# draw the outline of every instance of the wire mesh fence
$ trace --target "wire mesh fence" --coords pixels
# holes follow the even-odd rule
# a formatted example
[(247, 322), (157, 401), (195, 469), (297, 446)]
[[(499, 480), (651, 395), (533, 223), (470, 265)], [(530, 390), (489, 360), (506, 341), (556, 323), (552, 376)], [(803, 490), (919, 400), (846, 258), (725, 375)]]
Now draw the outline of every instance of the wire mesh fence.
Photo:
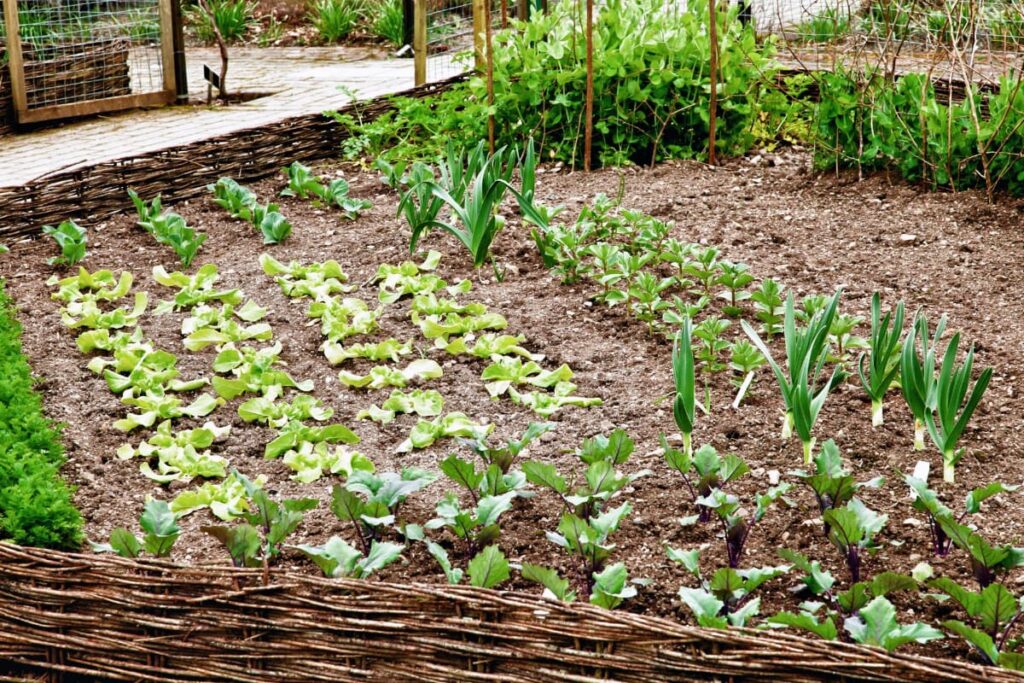
[(426, 82), (443, 80), (463, 73), (474, 67), (474, 35), (478, 30), (483, 31), (486, 25), (474, 18), (476, 12), (489, 13), (492, 31), (496, 31), (507, 26), (510, 20), (517, 17), (526, 9), (514, 0), (480, 0), (476, 2), (461, 0), (425, 0), (426, 16)]
[[(164, 62), (160, 0), (3, 0), (16, 5), (17, 22), (17, 36), (20, 47), (19, 62), (24, 92), (24, 109), (34, 110), (109, 98), (160, 93), (166, 90), (165, 68), (173, 68)], [(7, 36), (8, 29), (5, 24), (0, 30), (0, 36)], [(13, 49), (13, 41), (3, 41), (12, 43), (3, 52)], [(5, 57), (14, 64), (15, 55)]]

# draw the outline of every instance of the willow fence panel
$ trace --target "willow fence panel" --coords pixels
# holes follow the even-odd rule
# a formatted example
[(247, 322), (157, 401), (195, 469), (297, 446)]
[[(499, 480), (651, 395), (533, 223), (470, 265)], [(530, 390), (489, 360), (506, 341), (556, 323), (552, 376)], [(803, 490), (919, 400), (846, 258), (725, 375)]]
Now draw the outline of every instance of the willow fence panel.
[(777, 632), (769, 636), (750, 630), (705, 630), (662, 619), (582, 605), (566, 605), (531, 595), (458, 586), (412, 585), (313, 577), (281, 570), (272, 571), (269, 585), (262, 585), (262, 570), (215, 566), (180, 566), (165, 562), (128, 560), (116, 556), (72, 554), (0, 544), (0, 680), (48, 680), (297, 682), (302, 681), (476, 681), (493, 683), (707, 681), (875, 681), (1020, 683), (1024, 677), (1007, 671), (950, 660), (931, 659)]

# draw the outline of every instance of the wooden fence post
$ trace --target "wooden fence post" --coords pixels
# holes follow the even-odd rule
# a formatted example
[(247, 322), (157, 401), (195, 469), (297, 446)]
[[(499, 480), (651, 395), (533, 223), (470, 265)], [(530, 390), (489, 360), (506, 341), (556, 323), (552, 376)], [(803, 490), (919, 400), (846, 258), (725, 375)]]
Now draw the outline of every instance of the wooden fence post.
[(473, 29), (474, 33), (473, 38), (474, 47), (475, 67), (478, 72), (484, 71), (486, 67), (486, 55), (485, 34), (489, 23), (487, 13), (487, 0), (472, 0), (473, 24)]
[(414, 60), (414, 80), (416, 87), (426, 83), (427, 47), (427, 0), (414, 0), (413, 42)]
[(717, 107), (718, 65), (717, 13), (716, 0), (709, 0), (709, 28), (710, 50), (710, 90), (709, 113), (709, 140), (708, 163), (713, 167), (716, 163), (716, 141)]

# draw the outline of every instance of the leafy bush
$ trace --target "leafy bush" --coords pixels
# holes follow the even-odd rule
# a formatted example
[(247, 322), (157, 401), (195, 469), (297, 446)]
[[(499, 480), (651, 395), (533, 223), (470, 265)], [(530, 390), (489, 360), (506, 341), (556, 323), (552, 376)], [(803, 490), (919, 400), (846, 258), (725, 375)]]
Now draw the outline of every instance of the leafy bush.
[(363, 0), (314, 0), (309, 15), (309, 19), (323, 41), (327, 43), (334, 43), (348, 36), (365, 14), (366, 8)]
[(241, 40), (246, 34), (255, 21), (254, 14), (256, 3), (249, 0), (209, 0), (209, 6), (212, 13), (212, 18), (197, 4), (186, 10), (186, 19), (200, 41), (207, 43), (213, 42), (216, 38), (213, 26), (216, 25), (225, 41), (230, 42)]
[[(598, 7), (594, 25), (594, 157), (602, 164), (644, 163), (669, 158), (703, 157), (707, 153), (709, 81), (708, 69), (707, 4), (702, 0), (686, 4), (686, 8), (666, 12), (659, 0), (613, 1)], [(585, 64), (585, 43), (577, 33), (579, 22), (571, 3), (560, 3), (548, 14), (536, 13), (526, 22), (513, 21), (511, 29), (494, 37), (494, 80), (496, 129), (500, 144), (516, 144), (531, 136), (537, 139), (546, 157), (574, 164), (582, 159)], [(440, 155), (449, 139), (482, 139), (487, 131), (486, 83), (478, 77), (434, 97), (421, 100), (395, 98), (396, 109), (365, 125), (350, 115), (337, 118), (358, 133), (345, 144), (350, 155), (387, 153), (390, 158), (429, 158)], [(719, 17), (719, 101), (717, 150), (723, 154), (744, 153), (753, 143), (752, 128), (763, 78), (770, 76), (770, 46), (758, 45), (753, 31), (736, 20), (734, 7)]]
[(371, 27), (372, 33), (379, 38), (386, 40), (389, 44), (395, 47), (401, 47), (404, 43), (404, 22), (403, 5), (401, 0), (383, 0), (371, 10), (374, 16)]
[(11, 300), (0, 290), (0, 374), (4, 379), (0, 384), (0, 538), (26, 545), (74, 549), (82, 542), (82, 519), (71, 499), (72, 490), (59, 478), (59, 470), (65, 459), (58, 429), (43, 415), (40, 397), (33, 389), (31, 370), (21, 350), (20, 327), (14, 319)]

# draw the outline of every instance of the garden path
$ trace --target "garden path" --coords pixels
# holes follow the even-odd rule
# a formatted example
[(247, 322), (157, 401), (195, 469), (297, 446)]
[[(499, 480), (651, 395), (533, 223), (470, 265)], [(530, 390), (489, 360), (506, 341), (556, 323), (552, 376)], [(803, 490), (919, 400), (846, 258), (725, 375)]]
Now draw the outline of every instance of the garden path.
[[(18, 134), (0, 140), (0, 187), (20, 186), (50, 174), (178, 146), (295, 117), (338, 108), (350, 102), (353, 92), (360, 98), (369, 98), (413, 88), (413, 65), (411, 59), (388, 59), (377, 49), (300, 47), (296, 48), (231, 48), (227, 85), (230, 93), (259, 93), (265, 96), (225, 107), (198, 105), (166, 107), (142, 111), (136, 110), (100, 116)], [(202, 77), (204, 63), (219, 71), (219, 55), (214, 48), (189, 49), (186, 57), (191, 101), (205, 103), (206, 84)]]

